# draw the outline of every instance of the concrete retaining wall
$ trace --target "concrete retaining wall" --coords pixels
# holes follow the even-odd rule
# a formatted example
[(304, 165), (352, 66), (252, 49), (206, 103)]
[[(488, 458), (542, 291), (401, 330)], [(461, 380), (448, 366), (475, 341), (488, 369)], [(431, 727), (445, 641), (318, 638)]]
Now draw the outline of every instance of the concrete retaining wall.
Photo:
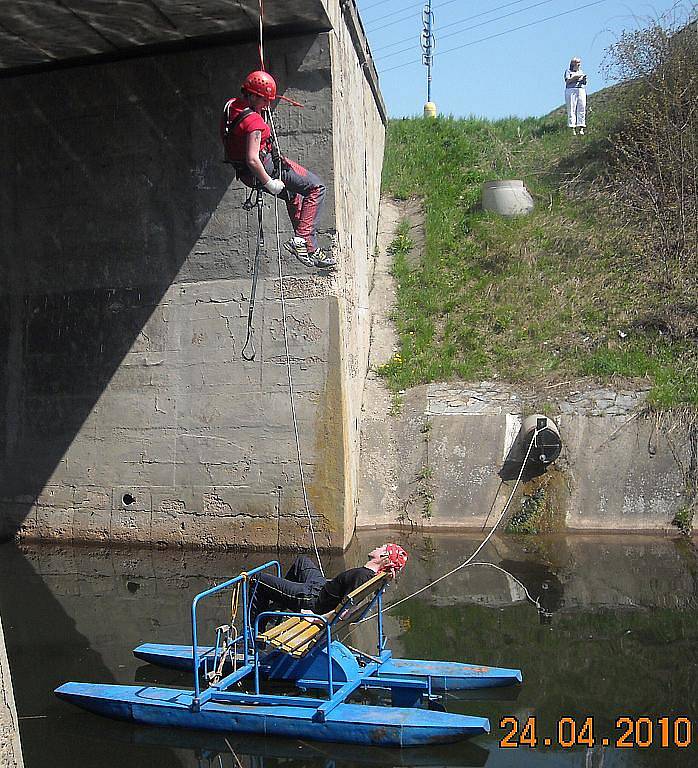
[[(398, 522), (430, 528), (480, 528), (496, 520), (510, 496), (520, 464), (513, 476), (503, 465), (524, 417), (541, 409), (541, 398), (536, 394), (489, 382), (471, 385), (428, 385), (405, 392), (402, 414), (392, 418), (390, 442), (375, 437), (376, 420), (366, 419), (363, 446), (363, 481), (358, 520), (358, 527), (387, 526)], [(578, 389), (545, 401), (546, 411), (559, 427), (563, 445), (562, 455), (545, 473), (553, 478), (554, 502), (559, 514), (556, 529), (603, 530), (673, 530), (670, 522), (686, 502), (686, 469), (695, 464), (694, 447), (681, 427), (669, 432), (652, 419), (639, 416), (646, 397), (646, 391), (612, 391), (581, 381)], [(522, 495), (530, 495), (541, 479), (525, 474), (509, 510), (520, 508)]]
[(0, 768), (23, 768), (23, 762), (17, 715), (9, 664), (5, 644), (2, 622), (0, 620)]
[(380, 181), (383, 161), (384, 135), (381, 119), (386, 115), (381, 101), (376, 102), (375, 84), (378, 78), (367, 67), (368, 53), (358, 17), (351, 2), (343, 5), (343, 20), (333, 19), (332, 48), (334, 152), (336, 223), (340, 249), (345, 255), (341, 289), (342, 300), (338, 305), (341, 316), (340, 324), (344, 390), (343, 417), (347, 426), (345, 451), (347, 456), (344, 473), (346, 494), (345, 540), (348, 544), (354, 529), (359, 482), (360, 428), (363, 391), (369, 360), (370, 332), (370, 316), (368, 312), (368, 296), (376, 243), (380, 197)]
[[(249, 363), (240, 358), (245, 336), (254, 244), (254, 222), (240, 208), (245, 192), (222, 163), (218, 130), (219, 110), (257, 59), (254, 43), (213, 47), (42, 72), (0, 81), (4, 109), (0, 122), (2, 194), (0, 237), (4, 245), (0, 266), (0, 536), (222, 546), (307, 546), (308, 534), (291, 423), (275, 252), (271, 248), (262, 265), (255, 318), (256, 361)], [(335, 30), (267, 41), (265, 57), (283, 92), (306, 105), (303, 110), (280, 105), (275, 113), (282, 151), (321, 174), (329, 190), (321, 227), (326, 244), (338, 228), (338, 274), (319, 275), (284, 257), (289, 339), (308, 492), (321, 547), (344, 547), (353, 531), (358, 453), (357, 408), (365, 372), (364, 329), (356, 311), (366, 303), (362, 270), (373, 254), (384, 131), (381, 111), (338, 3), (329, 2)], [(267, 239), (273, 243), (273, 214), (266, 209)], [(291, 233), (281, 205), (282, 241)]]

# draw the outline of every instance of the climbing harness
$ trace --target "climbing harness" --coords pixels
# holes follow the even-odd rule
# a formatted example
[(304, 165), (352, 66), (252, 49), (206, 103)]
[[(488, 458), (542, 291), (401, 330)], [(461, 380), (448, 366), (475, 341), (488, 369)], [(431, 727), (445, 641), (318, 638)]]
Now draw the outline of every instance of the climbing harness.
[(224, 105), (225, 125), (224, 131), (226, 136), (229, 136), (234, 130), (245, 118), (254, 113), (254, 110), (249, 107), (243, 108), (233, 120), (229, 120), (229, 108), (234, 99), (231, 99)]

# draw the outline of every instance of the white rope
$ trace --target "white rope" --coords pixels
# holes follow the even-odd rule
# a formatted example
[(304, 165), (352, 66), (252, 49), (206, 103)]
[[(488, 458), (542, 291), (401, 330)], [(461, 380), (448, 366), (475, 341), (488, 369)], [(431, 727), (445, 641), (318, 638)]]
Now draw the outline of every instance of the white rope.
[(523, 590), (527, 599), (540, 610), (541, 608), (540, 604), (537, 598), (533, 598), (526, 587), (521, 581), (508, 571), (505, 569), (492, 563), (484, 561), (469, 562), (468, 565), (463, 567), (481, 566), (485, 566), (493, 568), (503, 573), (520, 586)]
[[(503, 509), (494, 525), (488, 534), (478, 547), (465, 561), (454, 568), (423, 587), (401, 599), (383, 608), (383, 611), (391, 610), (399, 605), (416, 596), (421, 594), (458, 571), (473, 564), (473, 560), (486, 545), (504, 518), (519, 484), (532, 448), (535, 442), (537, 435), (540, 430), (536, 429), (533, 435), (527, 451), (522, 463), (518, 476), (507, 501)], [(376, 616), (375, 612), (356, 623), (358, 625)], [(476, 563), (480, 565), (490, 565), (495, 568), (499, 567), (488, 563)], [(510, 573), (509, 575), (516, 580)]]
[[(305, 509), (308, 520), (313, 549), (321, 574), (325, 576), (316, 541), (316, 537), (309, 505), (305, 480), (295, 404), (295, 396), (289, 347), (282, 265), (278, 204), (278, 197), (274, 195), (274, 207), (279, 284), (284, 343), (285, 348), (289, 395), (299, 471)], [(259, 0), (259, 52), (261, 69), (265, 71), (264, 54), (264, 47), (263, 0)], [(279, 151), (279, 145), (271, 110), (267, 109), (267, 115), (273, 141), (277, 151)]]
[[(238, 767), (239, 768), (244, 768), (239, 758), (233, 748), (231, 744), (225, 736), (224, 740), (229, 749), (232, 754), (235, 761)], [(220, 753), (219, 756), (220, 759)]]
[[(316, 537), (309, 505), (305, 480), (300, 443), (295, 404), (295, 396), (288, 339), (284, 284), (282, 265), (282, 260), (278, 206), (278, 197), (274, 195), (274, 206), (277, 256), (279, 281), (279, 288), (284, 341), (290, 403), (296, 445), (298, 465), (305, 509), (308, 520), (313, 549), (322, 575), (325, 576), (316, 541)], [(268, 115), (273, 141), (278, 151), (279, 146), (273, 118), (269, 110)]]
[(263, 18), (264, 14), (263, 7), (263, 0), (259, 0), (259, 47), (260, 67), (262, 71), (265, 71), (264, 51), (263, 40)]

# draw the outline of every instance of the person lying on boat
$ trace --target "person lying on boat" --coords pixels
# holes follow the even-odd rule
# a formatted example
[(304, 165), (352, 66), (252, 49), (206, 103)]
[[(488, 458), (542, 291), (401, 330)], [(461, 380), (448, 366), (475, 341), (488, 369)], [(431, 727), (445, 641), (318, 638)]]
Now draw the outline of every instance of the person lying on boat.
[[(322, 574), (316, 561), (305, 555), (298, 556), (284, 578), (264, 573), (252, 577), (250, 585), (250, 626), (254, 626), (254, 621), (259, 614), (271, 610), (282, 610), (294, 612), (307, 612), (322, 615), (332, 612), (345, 597), (377, 574), (385, 572), (392, 578), (402, 571), (408, 559), (408, 553), (396, 543), (386, 543), (371, 551), (364, 566), (345, 570), (329, 581)], [(262, 619), (259, 624), (259, 633), (263, 632), (267, 619)]]

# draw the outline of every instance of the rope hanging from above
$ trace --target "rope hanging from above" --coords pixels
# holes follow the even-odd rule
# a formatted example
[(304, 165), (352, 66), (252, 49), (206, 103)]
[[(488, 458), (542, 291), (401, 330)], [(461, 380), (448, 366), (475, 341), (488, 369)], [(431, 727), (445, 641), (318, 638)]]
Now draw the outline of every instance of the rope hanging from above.
[(258, 48), (260, 63), (260, 68), (262, 71), (266, 71), (265, 68), (264, 56), (263, 35), (263, 18), (264, 14), (263, 5), (263, 0), (259, 0), (259, 39)]
[[(281, 246), (278, 207), (278, 197), (274, 195), (275, 230), (282, 320), (291, 413), (295, 439), (298, 465), (305, 511), (308, 519), (309, 529), (313, 549), (321, 574), (325, 576), (317, 545), (316, 538), (307, 492), (304, 472), (295, 404), (295, 395), (289, 346), (281, 252)], [(253, 282), (253, 292), (248, 327), (248, 342), (251, 334), (251, 315), (253, 311), (260, 246), (260, 240), (263, 240), (263, 233), (260, 202), (259, 215), (257, 249)], [(261, 70), (265, 72), (264, 53), (264, 17), (263, 0), (259, 0), (259, 53)], [(271, 111), (267, 109), (267, 116), (272, 136), (272, 143), (276, 153), (280, 155), (278, 139)], [(281, 98), (296, 106), (302, 107), (302, 105), (282, 96)], [(254, 358), (254, 346), (252, 354)]]

